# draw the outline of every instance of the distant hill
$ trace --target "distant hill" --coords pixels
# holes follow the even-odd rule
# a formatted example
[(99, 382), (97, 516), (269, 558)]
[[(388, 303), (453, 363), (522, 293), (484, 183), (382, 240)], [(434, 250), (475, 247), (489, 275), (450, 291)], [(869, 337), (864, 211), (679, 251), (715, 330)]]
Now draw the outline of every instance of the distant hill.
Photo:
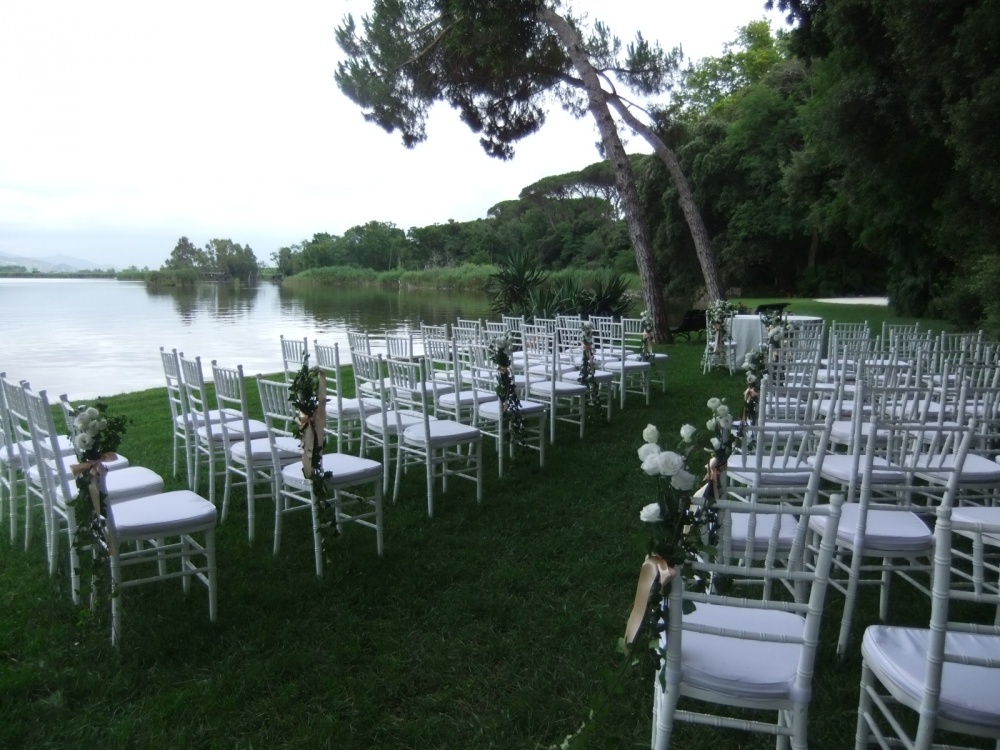
[(19, 256), (13, 256), (0, 253), (0, 266), (23, 266), (30, 271), (36, 269), (40, 272), (47, 273), (70, 273), (87, 270), (114, 270), (111, 266), (105, 267), (100, 264), (88, 260), (60, 255), (41, 258), (35, 258)]

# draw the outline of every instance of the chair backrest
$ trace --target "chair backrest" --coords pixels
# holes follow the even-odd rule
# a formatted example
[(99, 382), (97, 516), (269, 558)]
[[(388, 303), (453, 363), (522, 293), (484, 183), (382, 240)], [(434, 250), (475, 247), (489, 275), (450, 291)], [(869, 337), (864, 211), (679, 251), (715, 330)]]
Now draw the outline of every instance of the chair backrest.
[[(460, 387), (460, 377), (456, 360), (456, 352), (459, 342), (447, 339), (431, 339), (425, 342), (424, 360), (427, 379), (431, 382), (431, 386), (434, 397), (438, 396), (436, 390), (438, 385), (447, 386), (454, 388)], [(474, 344), (470, 342), (466, 345), (470, 346)]]
[(402, 435), (403, 427), (400, 411), (409, 411), (421, 413), (423, 420), (425, 441), (429, 439), (430, 404), (431, 400), (427, 389), (425, 369), (425, 361), (415, 362), (391, 359), (386, 361), (388, 372), (388, 383), (398, 431)]
[(286, 339), (282, 334), (280, 337), (285, 378), (289, 383), (295, 377), (309, 353), (308, 344), (308, 340), (305, 336), (301, 339)]
[[(0, 445), (5, 451), (6, 461), (13, 462), (20, 459), (15, 457), (19, 450), (17, 446), (8, 410), (6, 397), (4, 388), (0, 386)], [(4, 486), (6, 486), (6, 472), (0, 472), (0, 480), (4, 480)], [(0, 381), (6, 381), (6, 372), (0, 372)]]
[(484, 321), (483, 327), (484, 337), (485, 341), (491, 341), (495, 338), (508, 333), (508, 329), (505, 323), (497, 321)]
[(447, 324), (443, 324), (429, 325), (421, 323), (420, 328), (420, 334), (421, 340), (425, 342), (429, 339), (448, 339), (449, 337)]
[(414, 338), (412, 334), (407, 333), (403, 334), (387, 334), (386, 341), (387, 358), (392, 359), (412, 359), (415, 357)]
[(460, 317), (452, 327), (452, 338), (457, 345), (461, 345), (467, 343), (480, 343), (482, 339), (482, 326), (480, 320), (462, 319)]
[(46, 471), (51, 472), (52, 484), (43, 486), (47, 494), (46, 501), (62, 508), (66, 507), (73, 501), (71, 495), (74, 484), (71, 473), (57, 443), (58, 435), (46, 391), (33, 392), (25, 382), (22, 388), (24, 406), (27, 413), (30, 438), (44, 483)]
[(297, 416), (290, 400), (290, 384), (280, 381), (266, 379), (263, 375), (258, 374), (256, 378), (264, 420), (269, 436), (293, 436), (297, 420)]
[(242, 365), (232, 368), (220, 367), (215, 360), (211, 362), (218, 410), (220, 418), (218, 429), (221, 435), (226, 455), (236, 443), (243, 442), (246, 446), (246, 456), (248, 461), (253, 454), (250, 449), (251, 433), (249, 422), (249, 409), (246, 394), (245, 382)]
[(367, 332), (353, 331), (348, 331), (347, 335), (350, 349), (352, 353), (356, 351), (369, 355), (371, 354), (371, 344), (369, 336)]
[(344, 397), (339, 349), (339, 345), (336, 341), (332, 344), (321, 344), (318, 340), (314, 340), (313, 349), (316, 359), (316, 365), (324, 374), (326, 378), (326, 393), (328, 401), (328, 408), (333, 407), (338, 415), (343, 412), (343, 401)]
[(837, 346), (851, 348), (868, 346), (872, 342), (871, 329), (867, 320), (861, 323), (845, 323), (832, 320), (827, 333), (829, 339), (827, 351), (829, 358), (839, 356), (840, 352)]
[(389, 395), (385, 385), (384, 376), (383, 358), (381, 354), (377, 355), (366, 354), (362, 352), (352, 352), (352, 357), (356, 392), (360, 403), (364, 406), (364, 399), (386, 403)]
[(514, 316), (502, 315), (501, 320), (506, 329), (515, 332), (520, 332), (525, 322), (524, 316)]
[(178, 358), (181, 369), (185, 401), (193, 429), (204, 427), (208, 438), (212, 439), (214, 430), (218, 429), (216, 421), (215, 425), (210, 417), (212, 409), (208, 402), (200, 356), (190, 359), (179, 353)]
[(22, 467), (29, 467), (34, 459), (35, 451), (30, 430), (28, 409), (24, 394), (25, 382), (15, 383), (0, 374), (0, 381), (4, 395), (4, 401), (7, 415), (10, 444), (8, 445), (9, 455), (13, 460), (16, 455)]
[(167, 396), (172, 418), (176, 426), (180, 422), (187, 423), (182, 417), (187, 414), (182, 377), (179, 361), (179, 355), (176, 349), (167, 351), (161, 345), (160, 350), (161, 360), (164, 372)]

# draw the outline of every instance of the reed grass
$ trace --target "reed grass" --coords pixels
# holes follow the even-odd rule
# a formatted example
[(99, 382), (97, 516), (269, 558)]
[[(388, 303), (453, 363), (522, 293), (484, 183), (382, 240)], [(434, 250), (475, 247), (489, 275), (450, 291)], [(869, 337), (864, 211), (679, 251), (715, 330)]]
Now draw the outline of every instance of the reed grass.
[[(623, 632), (644, 550), (638, 512), (654, 491), (635, 456), (644, 426), (654, 422), (664, 433), (703, 421), (706, 399), (717, 395), (738, 406), (745, 383), (741, 374), (700, 373), (701, 342), (671, 345), (669, 390), (654, 389), (651, 407), (633, 395), (609, 423), (589, 423), (584, 441), (563, 426), (542, 470), (534, 454), (521, 455), (502, 481), (497, 478), (495, 455), (486, 444), (484, 503), (477, 505), (471, 484), (455, 482), (437, 499), (435, 519), (427, 519), (423, 475), (405, 475), (399, 502), (386, 505), (385, 557), (377, 558), (373, 532), (353, 527), (330, 543), (332, 561), (323, 580), (315, 578), (307, 516), (286, 518), (281, 553), (272, 555), (270, 507), (258, 502), (256, 542), (248, 543), (243, 495), (235, 494), (229, 518), (218, 528), (219, 620), (209, 623), (205, 593), (196, 586), (186, 598), (175, 581), (126, 591), (122, 649), (112, 650), (106, 629), (81, 623), (81, 612), (70, 603), (65, 561), (50, 579), (38, 532), (28, 550), (0, 536), (0, 747), (9, 748), (416, 748), (545, 748), (558, 745), (587, 718), (590, 707), (606, 702), (579, 740), (579, 748), (633, 748), (648, 747), (652, 685), (627, 670), (618, 692), (609, 693), (607, 677), (622, 665), (614, 643)], [(834, 656), (841, 602), (831, 593), (824, 624), (810, 724), (812, 746), (822, 748), (852, 747), (860, 667), (857, 645), (843, 665)], [(162, 388), (107, 398), (113, 411), (134, 419), (120, 450), (132, 460), (162, 473), (170, 490), (183, 485), (171, 475), (169, 412)], [(676, 730), (671, 748), (767, 748), (773, 739), (685, 725)], [(893, 593), (892, 621), (923, 623), (928, 603), (900, 585)], [(873, 621), (874, 601), (863, 591), (859, 622)], [(848, 309), (842, 311), (878, 319), (885, 309)]]

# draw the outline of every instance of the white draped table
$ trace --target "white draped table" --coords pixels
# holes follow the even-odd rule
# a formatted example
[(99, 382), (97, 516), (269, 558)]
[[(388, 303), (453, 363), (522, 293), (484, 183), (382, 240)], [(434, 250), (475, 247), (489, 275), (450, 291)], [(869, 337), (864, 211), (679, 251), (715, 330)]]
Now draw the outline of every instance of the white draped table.
[[(762, 341), (761, 321), (759, 314), (734, 315), (733, 328), (731, 335), (735, 343), (736, 368), (742, 367), (746, 353), (759, 346)], [(813, 321), (820, 320), (819, 316), (788, 315), (784, 318), (793, 323), (799, 321)]]

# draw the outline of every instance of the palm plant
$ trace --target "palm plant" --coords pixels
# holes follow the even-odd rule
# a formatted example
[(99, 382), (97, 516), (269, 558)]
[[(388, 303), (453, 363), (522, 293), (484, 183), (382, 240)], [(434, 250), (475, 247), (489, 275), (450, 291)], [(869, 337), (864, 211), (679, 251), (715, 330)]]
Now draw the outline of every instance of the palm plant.
[(486, 283), (486, 291), (490, 298), (491, 311), (497, 315), (517, 313), (522, 311), (528, 314), (530, 293), (546, 282), (548, 274), (538, 268), (538, 259), (534, 254), (523, 248), (513, 248), (496, 258), (496, 272), (490, 275)]

